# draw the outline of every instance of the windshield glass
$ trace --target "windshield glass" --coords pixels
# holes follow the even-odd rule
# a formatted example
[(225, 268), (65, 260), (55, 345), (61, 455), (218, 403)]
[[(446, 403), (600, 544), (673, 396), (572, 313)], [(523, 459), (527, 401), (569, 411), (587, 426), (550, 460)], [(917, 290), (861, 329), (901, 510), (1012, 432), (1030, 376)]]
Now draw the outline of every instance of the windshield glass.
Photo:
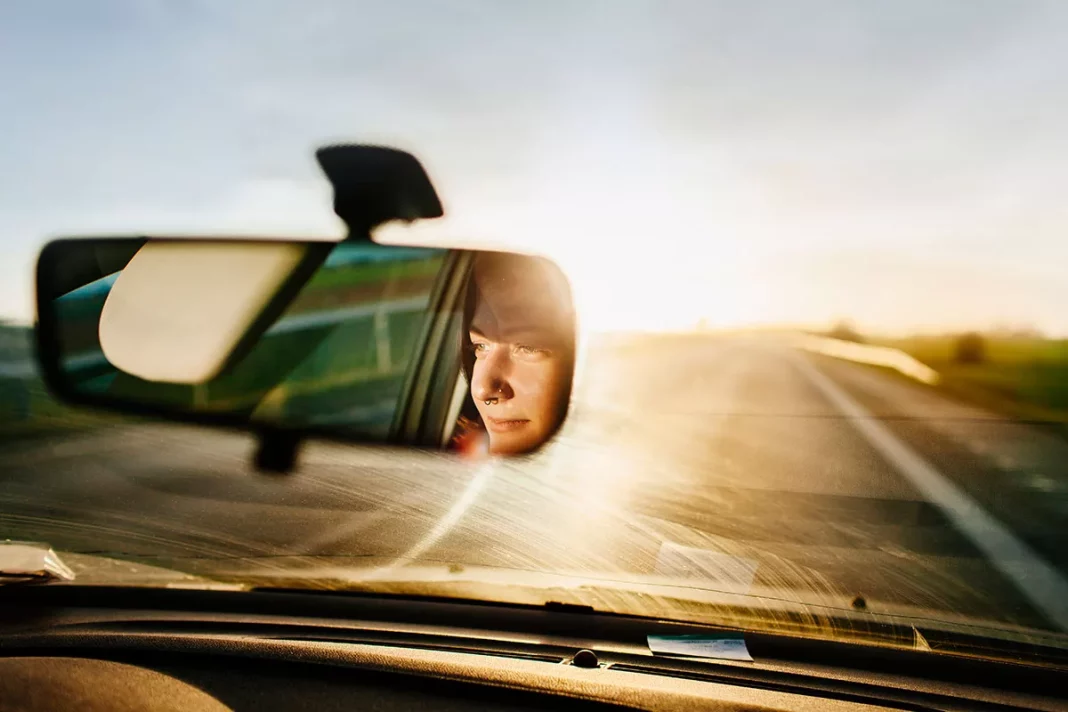
[[(142, 583), (135, 568), (103, 566), (93, 555), (245, 585), (332, 587), (536, 603), (570, 601), (612, 611), (765, 628), (800, 626), (810, 635), (862, 635), (875, 620), (1068, 647), (1068, 217), (1062, 192), (1068, 183), (1068, 5), (1057, 3), (644, 3), (325, 3), (150, 4), (115, 1), (53, 13), (32, 3), (4, 11), (5, 175), (0, 190), (0, 473), (0, 538), (46, 542), (73, 559), (79, 582)], [(449, 366), (458, 392), (439, 396), (442, 423), (478, 419), (506, 434), (520, 422), (560, 431), (537, 453), (506, 458), (317, 442), (302, 449), (297, 470), (284, 478), (254, 472), (251, 436), (63, 407), (48, 396), (33, 363), (32, 257), (47, 236), (75, 232), (345, 235), (312, 154), (315, 147), (341, 140), (401, 146), (425, 164), (447, 213), (424, 230), (393, 223), (375, 235), (383, 241), (538, 252), (559, 263), (573, 289), (579, 345), (553, 364), (472, 309), (468, 323), (449, 323), (470, 351), (422, 355), (425, 368)], [(295, 395), (375, 366), (382, 392), (359, 382), (365, 397), (330, 402), (331, 413), (364, 413), (370, 428), (393, 423), (395, 392), (410, 383), (404, 360), (360, 346), (375, 324), (367, 319), (334, 335), (287, 381), (287, 406), (315, 421), (323, 414)], [(529, 372), (571, 394), (495, 420), (498, 391), (483, 392), (484, 354), (500, 343)], [(402, 314), (424, 308), (444, 253), (435, 249), (381, 283), (399, 311), (390, 337), (403, 344), (424, 327)], [(310, 283), (273, 335), (295, 338), (327, 298), (330, 284)], [(339, 249), (321, 275), (376, 268)], [(107, 276), (78, 290), (88, 302), (108, 295)], [(86, 333), (84, 367), (94, 368), (95, 333)]]

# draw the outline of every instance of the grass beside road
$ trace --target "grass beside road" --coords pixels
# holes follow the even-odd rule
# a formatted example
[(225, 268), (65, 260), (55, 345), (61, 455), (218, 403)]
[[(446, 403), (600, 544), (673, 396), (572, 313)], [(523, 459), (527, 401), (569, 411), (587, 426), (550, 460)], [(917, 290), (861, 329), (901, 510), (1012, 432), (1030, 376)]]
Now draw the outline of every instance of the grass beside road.
[(985, 357), (980, 364), (961, 364), (954, 359), (954, 347), (958, 337), (946, 335), (868, 341), (873, 344), (900, 349), (938, 372), (941, 377), (941, 387), (958, 396), (1007, 415), (1025, 420), (1046, 421), (1060, 426), (1068, 432), (1068, 340), (1052, 340), (1039, 338), (984, 336)]
[(85, 409), (68, 407), (58, 402), (49, 394), (41, 381), (34, 379), (19, 382), (3, 378), (0, 382), (0, 445), (36, 438), (53, 436), (130, 421), (120, 416)]

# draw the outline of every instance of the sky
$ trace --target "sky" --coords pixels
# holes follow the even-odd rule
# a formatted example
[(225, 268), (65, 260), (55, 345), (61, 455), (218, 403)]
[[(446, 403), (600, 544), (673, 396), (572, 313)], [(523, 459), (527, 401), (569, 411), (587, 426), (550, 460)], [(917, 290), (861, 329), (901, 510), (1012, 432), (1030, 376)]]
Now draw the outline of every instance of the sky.
[(1015, 1), (760, 2), (576, 0), (422, 2), (137, 0), (0, 3), (0, 318), (32, 321), (32, 267), (44, 241), (60, 235), (148, 233), (343, 235), (312, 152), (320, 145), (341, 141), (380, 143), (410, 150), (424, 163), (443, 200), (447, 218), (418, 230), (393, 229), (388, 238), (534, 249), (556, 258), (569, 273), (589, 325), (605, 328), (683, 328), (703, 319), (713, 327), (755, 323), (826, 323), (846, 317), (863, 329), (896, 332), (1020, 325), (1068, 335), (1068, 3)]

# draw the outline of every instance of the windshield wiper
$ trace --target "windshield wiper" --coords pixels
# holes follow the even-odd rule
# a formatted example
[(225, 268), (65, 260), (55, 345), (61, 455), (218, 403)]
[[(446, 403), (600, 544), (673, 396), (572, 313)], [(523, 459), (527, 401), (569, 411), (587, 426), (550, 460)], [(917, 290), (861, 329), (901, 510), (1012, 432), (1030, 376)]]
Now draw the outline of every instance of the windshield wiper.
[(58, 556), (47, 543), (4, 541), (0, 543), (0, 586), (13, 584), (48, 583), (59, 581), (71, 581), (75, 579), (75, 574)]

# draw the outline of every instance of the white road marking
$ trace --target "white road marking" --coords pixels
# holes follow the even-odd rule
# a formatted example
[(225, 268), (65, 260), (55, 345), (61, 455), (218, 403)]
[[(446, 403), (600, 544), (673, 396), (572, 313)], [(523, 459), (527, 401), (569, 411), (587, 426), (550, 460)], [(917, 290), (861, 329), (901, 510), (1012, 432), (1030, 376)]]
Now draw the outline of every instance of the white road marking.
[(658, 553), (654, 569), (655, 574), (681, 580), (709, 581), (716, 584), (718, 590), (736, 593), (745, 594), (750, 591), (758, 565), (757, 561), (710, 550), (685, 546), (669, 541), (664, 541)]
[(793, 358), (802, 372), (849, 420), (865, 439), (933, 504), (941, 509), (949, 519), (990, 561), (995, 568), (1010, 580), (1035, 607), (1061, 629), (1068, 631), (1068, 579), (999, 521), (989, 514), (970, 496), (951, 482), (921, 456), (894, 435), (840, 387), (804, 357), (794, 352)]
[(429, 532), (423, 538), (401, 555), (388, 564), (371, 572), (366, 578), (378, 578), (398, 567), (415, 560), (434, 545), (456, 525), (475, 501), (479, 494), (491, 477), (494, 467), (492, 461), (481, 465), (466, 487), (461, 496)]
[(381, 522), (388, 516), (389, 512), (385, 510), (368, 511), (351, 514), (344, 524), (329, 527), (315, 537), (300, 542), (299, 550), (294, 554), (298, 556), (310, 556), (325, 555), (339, 544), (356, 537)]

